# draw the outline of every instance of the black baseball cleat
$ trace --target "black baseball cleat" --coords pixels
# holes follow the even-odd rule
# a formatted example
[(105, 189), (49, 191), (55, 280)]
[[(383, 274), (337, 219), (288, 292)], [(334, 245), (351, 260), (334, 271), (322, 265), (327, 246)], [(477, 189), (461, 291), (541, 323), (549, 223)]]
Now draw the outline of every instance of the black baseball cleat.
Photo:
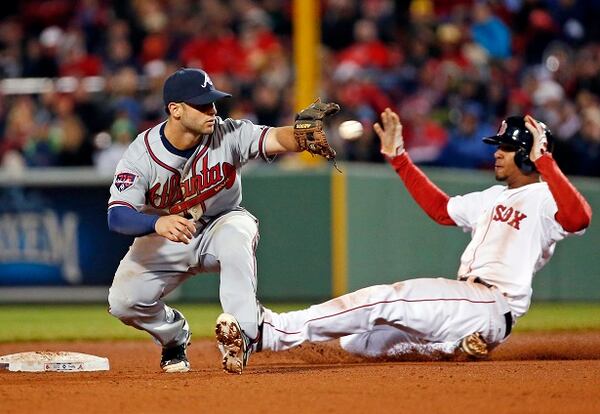
[(259, 303), (259, 313), (258, 320), (259, 324), (258, 329), (258, 335), (255, 341), (254, 340), (253, 348), (254, 346), (253, 352), (262, 352), (263, 340), (264, 315), (264, 307), (263, 305)]
[(243, 331), (234, 316), (227, 313), (223, 313), (217, 318), (215, 332), (218, 347), (222, 355), (222, 367), (225, 372), (237, 374), (241, 375), (248, 362), (251, 353), (257, 350), (258, 341), (253, 343)]
[(480, 333), (475, 333), (467, 336), (460, 340), (459, 345), (459, 349), (470, 357), (477, 359), (487, 358), (489, 354), (489, 350), (488, 345), (483, 338)]
[(186, 335), (186, 339), (182, 344), (169, 347), (163, 347), (161, 361), (160, 365), (164, 372), (170, 373), (181, 372), (188, 372), (190, 369), (190, 365), (186, 353), (187, 346), (189, 346), (191, 342), (191, 332), (188, 323), (180, 312), (174, 309), (175, 316), (174, 321), (182, 319), (184, 320), (183, 329)]
[(227, 313), (223, 313), (217, 318), (215, 330), (218, 348), (222, 355), (222, 366), (224, 371), (230, 373), (241, 374), (248, 363), (249, 358), (252, 353), (262, 351), (262, 338), (264, 318), (264, 308), (259, 302), (258, 311), (258, 335), (254, 340), (250, 339), (245, 333), (234, 316)]
[(248, 341), (239, 324), (235, 318), (231, 314), (223, 313), (217, 318), (215, 332), (218, 347), (222, 355), (222, 366), (225, 372), (238, 374), (242, 374), (243, 370), (247, 363), (249, 357), (249, 353)]
[(161, 367), (164, 371), (168, 373), (181, 372), (185, 372), (189, 371), (190, 365), (186, 353), (186, 348), (187, 344), (183, 344), (176, 346), (167, 348), (163, 348), (161, 362)]

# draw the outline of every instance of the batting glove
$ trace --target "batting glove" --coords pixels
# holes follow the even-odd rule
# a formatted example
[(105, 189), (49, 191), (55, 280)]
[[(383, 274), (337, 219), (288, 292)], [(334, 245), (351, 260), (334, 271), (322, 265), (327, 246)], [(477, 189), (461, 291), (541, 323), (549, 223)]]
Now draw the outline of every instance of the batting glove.
[(531, 150), (529, 156), (531, 161), (534, 162), (544, 155), (547, 151), (548, 145), (548, 139), (546, 135), (546, 126), (544, 123), (536, 121), (534, 118), (529, 115), (525, 116), (525, 124), (526, 128), (530, 131), (533, 137), (533, 142)]

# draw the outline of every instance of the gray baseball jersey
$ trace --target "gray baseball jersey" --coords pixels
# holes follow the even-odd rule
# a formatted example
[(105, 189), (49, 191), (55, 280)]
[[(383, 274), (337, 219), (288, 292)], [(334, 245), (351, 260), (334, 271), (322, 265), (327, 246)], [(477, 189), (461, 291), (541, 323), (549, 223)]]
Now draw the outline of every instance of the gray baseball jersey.
[(140, 134), (126, 152), (117, 167), (108, 207), (127, 206), (144, 213), (161, 215), (190, 213), (199, 223), (197, 230), (189, 244), (174, 242), (155, 233), (137, 238), (119, 265), (109, 292), (110, 313), (134, 326), (147, 331), (163, 346), (179, 345), (187, 339), (187, 333), (180, 322), (174, 319), (172, 311), (161, 299), (189, 277), (199, 272), (220, 272), (219, 294), (223, 310), (234, 315), (247, 335), (253, 338), (257, 337), (259, 308), (256, 298), (256, 265), (255, 250), (259, 237), (257, 220), (240, 206), (242, 195), (240, 167), (252, 159), (260, 156), (266, 159), (265, 142), (269, 127), (255, 125), (246, 120), (221, 119), (217, 117), (214, 132), (201, 138), (201, 142), (191, 155), (177, 150), (164, 137), (164, 122)]
[(214, 134), (203, 136), (194, 154), (188, 158), (176, 153), (164, 136), (164, 129), (166, 121), (138, 135), (126, 152), (117, 167), (108, 208), (117, 205), (128, 206), (142, 212), (162, 215), (182, 213), (196, 204), (201, 206), (205, 216), (212, 217), (239, 206), (242, 200), (240, 167), (258, 156), (268, 159), (265, 150), (265, 137), (270, 127), (256, 125), (246, 120), (221, 119), (217, 116)]

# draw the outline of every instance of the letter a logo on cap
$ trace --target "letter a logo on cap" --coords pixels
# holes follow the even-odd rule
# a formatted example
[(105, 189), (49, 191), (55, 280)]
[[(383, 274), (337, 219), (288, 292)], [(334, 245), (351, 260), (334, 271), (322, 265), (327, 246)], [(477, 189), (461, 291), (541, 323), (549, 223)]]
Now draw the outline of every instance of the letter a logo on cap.
[(211, 84), (209, 85), (214, 86), (212, 81), (208, 75), (208, 74), (205, 73), (204, 75), (205, 75), (204, 83), (202, 85), (203, 88), (206, 87), (207, 84)]

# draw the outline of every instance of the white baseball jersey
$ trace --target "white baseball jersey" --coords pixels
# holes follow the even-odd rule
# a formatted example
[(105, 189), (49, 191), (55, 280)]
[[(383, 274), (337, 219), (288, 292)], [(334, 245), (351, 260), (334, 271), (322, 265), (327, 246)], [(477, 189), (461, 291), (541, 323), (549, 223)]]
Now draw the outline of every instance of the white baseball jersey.
[(529, 308), (532, 292), (532, 276), (547, 263), (553, 254), (556, 242), (570, 234), (554, 219), (558, 208), (546, 183), (540, 182), (513, 189), (500, 185), (493, 186), (483, 191), (450, 198), (447, 209), (450, 216), (456, 224), (472, 234), (472, 239), (463, 253), (458, 273), (458, 279), (474, 275), (499, 288), (507, 298), (515, 317), (522, 316)]
[(213, 217), (240, 206), (242, 198), (240, 167), (259, 155), (266, 159), (265, 146), (265, 138), (269, 128), (264, 126), (255, 125), (247, 120), (222, 119), (217, 116), (214, 134), (202, 136), (201, 141), (193, 155), (187, 158), (176, 151), (164, 137), (164, 122), (138, 135), (118, 164), (108, 206), (124, 205), (146, 213), (165, 215), (184, 212), (186, 206), (184, 201), (192, 197), (202, 209), (206, 217)]
[[(483, 191), (450, 198), (447, 208), (448, 213), (457, 225), (472, 233), (472, 239), (461, 258), (458, 279), (469, 278), (465, 281), (436, 278), (411, 279), (389, 285), (370, 286), (303, 310), (278, 314), (268, 309), (264, 309), (263, 349), (286, 350), (307, 341), (317, 342), (340, 338), (342, 348), (353, 353), (369, 356), (392, 356), (409, 352), (432, 353), (452, 353), (458, 346), (460, 339), (476, 332), (481, 335), (491, 349), (505, 340), (516, 318), (524, 314), (528, 309), (532, 293), (531, 285), (533, 276), (552, 256), (556, 242), (569, 235), (554, 218), (557, 206), (546, 183), (536, 183), (513, 189), (498, 185)], [(476, 277), (489, 284), (472, 283)]]

